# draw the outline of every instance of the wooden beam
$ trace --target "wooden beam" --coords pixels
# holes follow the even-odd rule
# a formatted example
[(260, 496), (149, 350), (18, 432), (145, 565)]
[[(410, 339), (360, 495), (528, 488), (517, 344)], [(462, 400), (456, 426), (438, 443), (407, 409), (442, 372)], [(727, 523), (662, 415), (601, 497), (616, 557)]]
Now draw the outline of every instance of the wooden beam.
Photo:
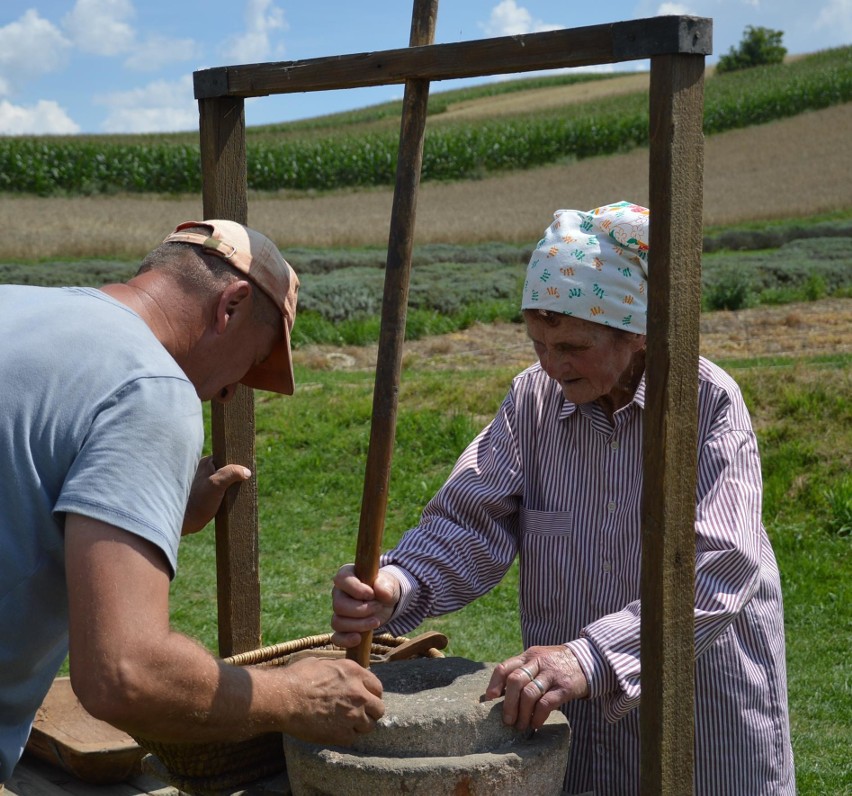
[(644, 422), (644, 467), (641, 587), (641, 794), (675, 796), (692, 793), (694, 758), (694, 615), (695, 513), (697, 450), (697, 371), (700, 307), (703, 187), (703, 55), (666, 55), (652, 58), (650, 96), (650, 211), (649, 307)]
[(448, 44), (432, 44), (392, 50), (283, 62), (228, 66), (196, 71), (194, 75), (195, 98), (232, 96), (245, 97), (402, 83), (409, 79), (431, 81), (620, 62), (666, 54), (684, 53), (709, 54), (712, 48), (712, 21), (706, 18), (683, 16), (663, 16), (632, 21)]
[[(220, 466), (226, 463), (243, 464), (255, 474), (250, 480), (229, 490), (216, 517), (216, 539), (219, 652), (223, 657), (258, 648), (261, 642), (260, 619), (260, 598), (254, 404), (253, 391), (241, 385), (228, 404), (211, 403), (211, 418), (214, 461)], [(203, 204), (203, 217), (228, 219), (247, 224), (247, 179), (246, 168), (244, 102), (241, 98), (213, 98), (199, 100)]]
[[(355, 561), (355, 573), (362, 581), (372, 584), (377, 576), (385, 520), (398, 405), (400, 377), (409, 291), (417, 197), (420, 179), (430, 82), (423, 80), (408, 80), (404, 92), (395, 188), (391, 215), (370, 436)], [(431, 41), (435, 30), (438, 0), (414, 0), (410, 40), (413, 47)], [(358, 661), (365, 668), (369, 667), (372, 632), (365, 632), (359, 646), (347, 652), (347, 656)]]

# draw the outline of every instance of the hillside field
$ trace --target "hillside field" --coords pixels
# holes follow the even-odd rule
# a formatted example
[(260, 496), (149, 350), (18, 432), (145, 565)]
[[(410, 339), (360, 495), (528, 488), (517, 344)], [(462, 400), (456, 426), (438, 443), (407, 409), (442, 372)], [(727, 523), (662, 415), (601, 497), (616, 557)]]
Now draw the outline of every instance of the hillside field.
[[(704, 219), (707, 228), (754, 221), (807, 217), (852, 209), (852, 102), (773, 122), (709, 136), (705, 144)], [(553, 211), (560, 208), (586, 209), (619, 199), (648, 202), (648, 148), (460, 182), (427, 182), (420, 186), (414, 244), (500, 242), (533, 245), (550, 221)], [(146, 194), (76, 197), (41, 197), (5, 194), (0, 195), (0, 222), (9, 233), (0, 261), (18, 261), (94, 257), (136, 259), (158, 243), (177, 222), (201, 217), (200, 196), (159, 196)], [(249, 197), (249, 223), (272, 237), (286, 253), (287, 247), (355, 247), (387, 245), (393, 188), (375, 188), (254, 194)], [(581, 85), (586, 94), (608, 84), (605, 80)], [(542, 102), (553, 103), (553, 92), (533, 93)], [(458, 111), (473, 113), (472, 104)]]

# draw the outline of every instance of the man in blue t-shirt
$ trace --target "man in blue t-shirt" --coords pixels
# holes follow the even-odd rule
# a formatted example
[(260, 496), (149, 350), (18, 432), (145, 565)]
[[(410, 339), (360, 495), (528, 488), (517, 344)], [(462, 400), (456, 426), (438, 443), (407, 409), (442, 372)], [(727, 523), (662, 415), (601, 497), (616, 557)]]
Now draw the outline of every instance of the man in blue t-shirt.
[(291, 395), (294, 389), (289, 337), (296, 311), (298, 278), (268, 237), (232, 221), (214, 220), (182, 224), (145, 258), (135, 278), (98, 289), (0, 285), (0, 474), (0, 785), (8, 779), (23, 750), (35, 714), (67, 654), (74, 691), (88, 712), (133, 734), (163, 741), (237, 739), (275, 730), (327, 743), (347, 743), (371, 728), (383, 712), (380, 683), (373, 674), (348, 660), (305, 661), (286, 668), (249, 670), (228, 666), (169, 626), (169, 584), (175, 573), (180, 534), (198, 531), (214, 516), (226, 488), (252, 476), (238, 464), (216, 468), (209, 457), (199, 461), (203, 442), (201, 400), (229, 401), (239, 384)]

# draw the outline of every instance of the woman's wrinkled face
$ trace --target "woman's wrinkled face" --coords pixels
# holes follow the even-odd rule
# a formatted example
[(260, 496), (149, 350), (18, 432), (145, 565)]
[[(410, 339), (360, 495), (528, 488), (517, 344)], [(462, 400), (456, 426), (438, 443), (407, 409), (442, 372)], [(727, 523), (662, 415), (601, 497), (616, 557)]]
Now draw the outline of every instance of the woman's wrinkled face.
[(527, 332), (543, 370), (560, 385), (566, 400), (576, 404), (588, 403), (596, 401), (619, 408), (631, 399), (641, 372), (635, 377), (634, 361), (644, 352), (645, 337), (570, 316), (558, 316), (555, 324), (533, 311), (524, 311)]

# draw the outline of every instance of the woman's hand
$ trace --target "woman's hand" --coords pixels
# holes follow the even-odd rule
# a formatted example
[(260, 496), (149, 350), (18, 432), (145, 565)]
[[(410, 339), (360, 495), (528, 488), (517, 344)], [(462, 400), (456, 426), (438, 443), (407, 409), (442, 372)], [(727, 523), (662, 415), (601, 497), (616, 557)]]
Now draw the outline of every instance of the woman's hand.
[(400, 597), (400, 585), (396, 578), (380, 569), (372, 586), (361, 581), (355, 574), (353, 563), (341, 567), (334, 579), (334, 587), (332, 593), (333, 616), (331, 624), (334, 631), (332, 641), (335, 645), (343, 647), (354, 647), (358, 645), (364, 632), (372, 631), (385, 624), (389, 620)]
[(550, 712), (568, 701), (588, 697), (589, 685), (576, 657), (570, 649), (563, 645), (531, 647), (521, 654), (506, 660), (495, 668), (485, 694), (485, 699), (493, 699), (505, 695), (503, 707), (503, 723), (522, 731), (540, 728), (545, 722)]

